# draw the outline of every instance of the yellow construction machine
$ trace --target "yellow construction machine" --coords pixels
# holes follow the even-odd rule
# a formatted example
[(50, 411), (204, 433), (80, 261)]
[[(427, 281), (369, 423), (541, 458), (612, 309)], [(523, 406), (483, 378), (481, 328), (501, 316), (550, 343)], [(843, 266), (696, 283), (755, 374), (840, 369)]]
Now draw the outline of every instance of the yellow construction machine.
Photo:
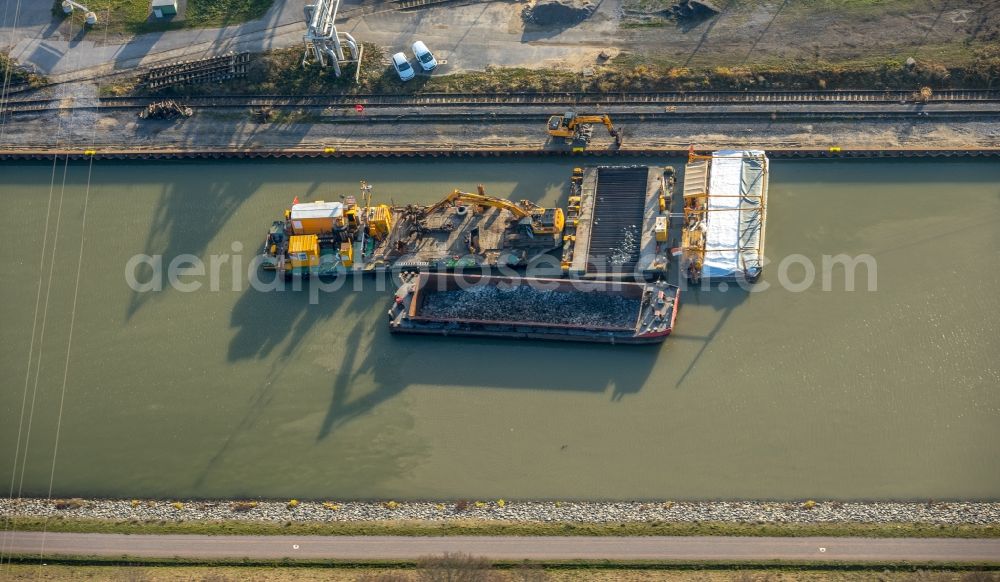
[(549, 136), (565, 138), (567, 143), (580, 142), (586, 144), (591, 141), (594, 124), (602, 124), (607, 128), (609, 135), (615, 139), (616, 145), (620, 147), (622, 143), (622, 135), (620, 130), (615, 128), (608, 114), (592, 115), (579, 115), (574, 112), (568, 112), (562, 115), (552, 115), (548, 121), (547, 128)]
[(431, 214), (450, 204), (466, 204), (484, 208), (490, 207), (508, 211), (517, 220), (519, 225), (525, 228), (530, 236), (539, 235), (561, 235), (565, 224), (565, 216), (562, 209), (558, 208), (551, 209), (543, 208), (528, 200), (522, 200), (516, 203), (509, 200), (486, 195), (484, 185), (479, 185), (477, 193), (464, 192), (457, 189), (440, 201), (426, 210), (426, 214)]
[(274, 221), (263, 244), (262, 269), (277, 271), (287, 276), (333, 276), (343, 270), (354, 267), (354, 245), (359, 238), (366, 243), (361, 251), (370, 253), (375, 244), (388, 236), (393, 224), (391, 208), (386, 205), (371, 205), (371, 186), (362, 181), (362, 206), (354, 196), (346, 196), (339, 202), (314, 201), (301, 203), (296, 195), (290, 208), (285, 211), (283, 220)]

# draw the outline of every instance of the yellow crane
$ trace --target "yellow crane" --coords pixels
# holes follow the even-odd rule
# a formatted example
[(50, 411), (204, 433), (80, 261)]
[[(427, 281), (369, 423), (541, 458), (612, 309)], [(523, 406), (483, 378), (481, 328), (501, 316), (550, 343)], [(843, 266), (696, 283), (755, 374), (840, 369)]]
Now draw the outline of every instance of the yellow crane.
[(531, 235), (556, 235), (561, 234), (565, 223), (565, 217), (561, 208), (549, 209), (543, 208), (528, 200), (522, 200), (516, 203), (509, 200), (486, 195), (484, 185), (478, 185), (478, 193), (465, 192), (456, 189), (442, 200), (427, 209), (426, 214), (431, 214), (453, 203), (464, 203), (484, 207), (491, 207), (510, 212), (521, 225), (528, 227)]
[(594, 115), (579, 115), (574, 112), (568, 112), (562, 115), (553, 115), (548, 119), (547, 129), (549, 136), (566, 138), (568, 142), (577, 141), (589, 143), (591, 138), (594, 124), (602, 124), (607, 128), (609, 135), (615, 138), (616, 145), (621, 146), (622, 138), (621, 131), (615, 128), (610, 117), (606, 114)]

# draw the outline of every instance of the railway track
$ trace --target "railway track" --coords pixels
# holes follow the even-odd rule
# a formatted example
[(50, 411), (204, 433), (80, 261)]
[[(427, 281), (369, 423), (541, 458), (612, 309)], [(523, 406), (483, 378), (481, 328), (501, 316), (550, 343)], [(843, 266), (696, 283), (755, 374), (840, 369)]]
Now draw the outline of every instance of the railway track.
[[(319, 96), (283, 95), (196, 97), (182, 100), (185, 105), (195, 108), (348, 108), (360, 104), (366, 107), (479, 107), (502, 106), (549, 106), (563, 108), (592, 108), (612, 106), (670, 105), (709, 105), (816, 104), (888, 104), (916, 103), (913, 91), (782, 91), (760, 92), (722, 91), (687, 92), (577, 93), (517, 94), (512, 93), (389, 95), (380, 94)], [(950, 103), (989, 104), (1000, 103), (1000, 90), (943, 90), (933, 94), (925, 103), (932, 104)], [(0, 108), (0, 113), (35, 112), (84, 106), (76, 105), (72, 100), (42, 99), (10, 99)], [(158, 98), (102, 97), (97, 104), (87, 106), (108, 109), (143, 109)]]
[[(451, 146), (431, 145), (403, 147), (330, 147), (319, 144), (289, 148), (244, 149), (171, 147), (161, 148), (117, 148), (89, 149), (85, 146), (54, 148), (12, 148), (0, 149), (0, 160), (50, 160), (55, 156), (73, 160), (101, 159), (106, 160), (142, 159), (147, 160), (220, 159), (306, 159), (351, 158), (390, 159), (403, 158), (510, 158), (547, 156), (576, 158), (654, 156), (685, 157), (690, 153), (687, 146), (648, 144), (617, 149), (589, 149), (583, 154), (566, 149), (546, 148), (538, 146), (488, 146), (471, 149), (457, 149)], [(1000, 148), (994, 148), (920, 149), (916, 148), (886, 149), (854, 149), (779, 146), (767, 148), (770, 159), (880, 159), (901, 158), (920, 159), (979, 158), (1000, 159)]]
[(203, 59), (170, 64), (153, 68), (146, 73), (145, 82), (150, 89), (155, 89), (184, 84), (220, 81), (245, 75), (251, 59), (251, 54), (247, 52), (241, 52)]
[(456, 0), (392, 0), (396, 10), (415, 10), (415, 9), (432, 7), (455, 1)]
[[(758, 122), (767, 120), (784, 122), (807, 121), (843, 121), (913, 119), (917, 113), (908, 109), (857, 110), (841, 109), (820, 111), (787, 111), (776, 113), (768, 110), (746, 111), (715, 110), (711, 111), (667, 111), (636, 113), (617, 111), (613, 113), (616, 123), (627, 129), (634, 124), (673, 122), (679, 121), (705, 123), (724, 121), (729, 122)], [(302, 123), (313, 122), (347, 124), (497, 124), (545, 124), (550, 113), (505, 112), (501, 113), (437, 112), (380, 113), (323, 115), (310, 119), (303, 119)], [(970, 120), (978, 118), (994, 118), (1000, 115), (994, 107), (971, 109), (936, 111), (927, 114), (927, 118), (935, 120)], [(89, 109), (98, 109), (95, 105)]]

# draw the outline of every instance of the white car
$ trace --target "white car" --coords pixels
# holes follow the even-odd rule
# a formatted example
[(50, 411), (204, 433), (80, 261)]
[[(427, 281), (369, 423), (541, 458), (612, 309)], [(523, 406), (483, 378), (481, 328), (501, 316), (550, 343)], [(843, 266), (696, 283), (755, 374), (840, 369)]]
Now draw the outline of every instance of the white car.
[(402, 52), (398, 52), (392, 56), (392, 63), (401, 80), (405, 82), (414, 78), (415, 76), (415, 72), (413, 68), (409, 63), (404, 53)]
[(435, 58), (423, 41), (417, 41), (412, 44), (412, 51), (423, 70), (427, 72), (434, 70), (438, 64)]

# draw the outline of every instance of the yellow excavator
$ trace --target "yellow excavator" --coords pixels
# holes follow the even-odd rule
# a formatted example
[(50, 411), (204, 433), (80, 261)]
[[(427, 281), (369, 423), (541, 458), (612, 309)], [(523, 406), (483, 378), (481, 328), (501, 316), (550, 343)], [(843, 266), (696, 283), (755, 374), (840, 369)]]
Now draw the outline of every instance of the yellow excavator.
[(620, 130), (614, 127), (610, 117), (606, 114), (594, 115), (579, 115), (574, 112), (568, 112), (562, 115), (553, 115), (549, 118), (547, 126), (548, 134), (553, 137), (561, 137), (566, 139), (567, 143), (580, 142), (586, 144), (591, 141), (594, 124), (603, 124), (607, 129), (610, 136), (614, 138), (618, 148), (622, 145), (622, 135)]
[(457, 204), (464, 203), (481, 207), (490, 207), (509, 211), (517, 221), (519, 225), (524, 227), (530, 236), (541, 235), (561, 235), (566, 220), (562, 208), (547, 209), (527, 200), (522, 200), (517, 203), (508, 200), (487, 195), (484, 186), (480, 184), (477, 188), (477, 193), (464, 192), (457, 189), (440, 201), (426, 210), (426, 214), (431, 214), (453, 203)]

